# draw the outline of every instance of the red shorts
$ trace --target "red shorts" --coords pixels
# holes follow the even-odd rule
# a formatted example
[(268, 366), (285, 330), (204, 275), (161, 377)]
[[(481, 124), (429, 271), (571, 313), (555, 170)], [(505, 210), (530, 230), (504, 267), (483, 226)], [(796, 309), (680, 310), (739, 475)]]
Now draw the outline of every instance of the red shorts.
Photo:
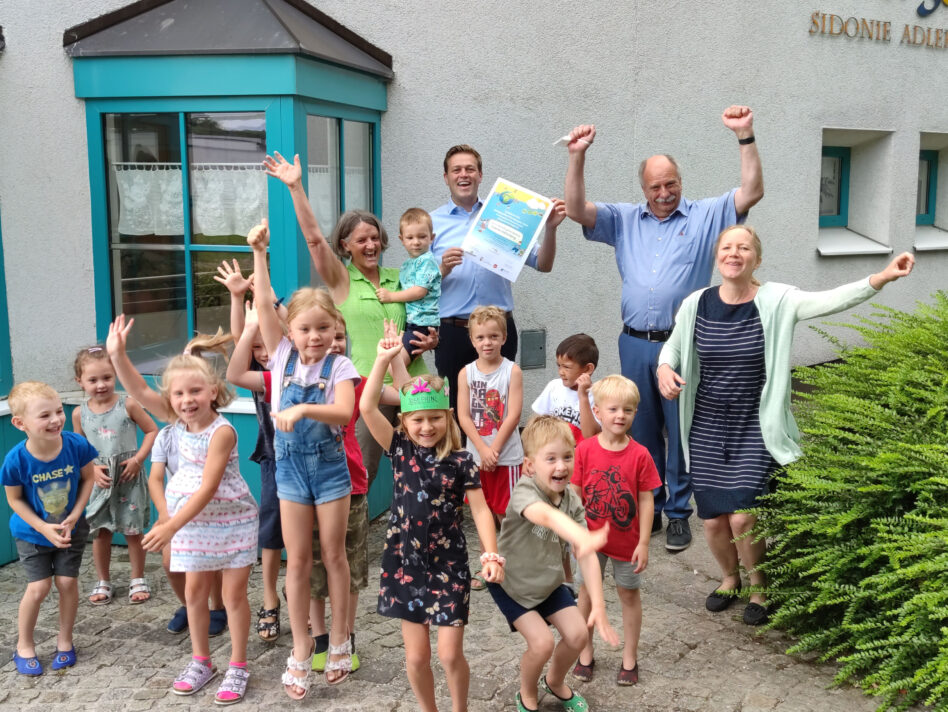
[(521, 465), (513, 466), (498, 466), (492, 471), (480, 470), (479, 474), (483, 492), (488, 505), (492, 512), (501, 516), (505, 514), (513, 488), (519, 479), (521, 472)]

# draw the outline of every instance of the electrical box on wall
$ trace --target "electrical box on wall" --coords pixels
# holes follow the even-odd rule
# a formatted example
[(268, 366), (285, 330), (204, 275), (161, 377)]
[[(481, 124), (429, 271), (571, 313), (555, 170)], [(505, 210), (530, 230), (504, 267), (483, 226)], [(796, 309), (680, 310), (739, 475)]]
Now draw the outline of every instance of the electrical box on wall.
[(544, 328), (537, 330), (527, 330), (521, 331), (519, 340), (520, 346), (520, 365), (522, 369), (534, 369), (545, 368), (546, 364), (546, 332)]

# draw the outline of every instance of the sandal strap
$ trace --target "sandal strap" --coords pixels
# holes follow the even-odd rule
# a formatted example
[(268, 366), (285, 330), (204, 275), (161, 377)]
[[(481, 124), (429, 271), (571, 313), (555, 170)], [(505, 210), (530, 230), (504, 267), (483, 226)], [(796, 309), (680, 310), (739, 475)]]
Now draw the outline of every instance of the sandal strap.
[(329, 656), (336, 655), (345, 656), (340, 659), (334, 660), (327, 658), (325, 667), (325, 671), (337, 671), (352, 672), (352, 646), (351, 637), (347, 637), (344, 643), (337, 645), (329, 644), (328, 649)]
[(267, 609), (262, 607), (257, 611), (257, 615), (258, 619), (262, 618), (271, 617), (278, 617), (280, 610), (279, 603), (275, 608)]
[[(312, 655), (309, 656), (308, 659), (301, 661), (295, 659), (291, 650), (291, 652), (287, 659), (286, 664), (287, 669), (290, 669), (298, 671), (307, 671), (311, 670), (312, 660)], [(296, 679), (294, 675), (294, 679)]]
[(150, 593), (150, 588), (146, 579), (144, 577), (130, 580), (129, 589), (129, 594), (140, 593), (146, 592)]
[(175, 683), (182, 682), (186, 683), (193, 689), (197, 689), (204, 686), (213, 676), (216, 672), (212, 665), (206, 665), (197, 661), (192, 659), (188, 664), (183, 672), (176, 678)]
[(229, 666), (227, 671), (218, 689), (218, 694), (222, 692), (231, 692), (243, 698), (245, 694), (250, 674), (246, 668), (233, 666)]
[(99, 580), (95, 585), (92, 590), (92, 594), (101, 593), (110, 593), (113, 589), (113, 588), (109, 580)]

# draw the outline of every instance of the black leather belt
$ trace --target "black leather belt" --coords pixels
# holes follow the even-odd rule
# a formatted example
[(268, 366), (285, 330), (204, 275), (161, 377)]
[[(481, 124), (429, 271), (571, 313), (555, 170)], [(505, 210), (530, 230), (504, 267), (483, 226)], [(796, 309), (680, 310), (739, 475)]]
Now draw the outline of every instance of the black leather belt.
[[(440, 321), (442, 325), (449, 325), (461, 328), (468, 328), (468, 318), (450, 317), (441, 319)], [(512, 319), (513, 315), (512, 311), (504, 311), (505, 317), (508, 321)]]
[(672, 332), (671, 330), (657, 331), (640, 331), (633, 329), (627, 325), (623, 325), (623, 331), (625, 334), (651, 342), (664, 342), (668, 340)]

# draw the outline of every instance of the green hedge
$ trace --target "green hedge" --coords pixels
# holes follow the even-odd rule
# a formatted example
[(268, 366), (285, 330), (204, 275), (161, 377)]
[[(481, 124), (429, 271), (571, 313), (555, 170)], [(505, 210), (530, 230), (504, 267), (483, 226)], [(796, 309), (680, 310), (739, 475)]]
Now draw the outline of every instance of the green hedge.
[(851, 680), (882, 700), (879, 710), (902, 709), (918, 702), (948, 711), (948, 293), (937, 292), (933, 304), (923, 304), (912, 314), (884, 308), (848, 326), (861, 334), (868, 347), (841, 350), (842, 362), (799, 370), (797, 376), (814, 390), (800, 395), (797, 418), (804, 436), (804, 457), (781, 474), (776, 493), (765, 499), (757, 530), (772, 542), (766, 563), (771, 601), (778, 604), (770, 625), (792, 633), (799, 640), (788, 652), (818, 651), (823, 659), (842, 663), (836, 682)]

